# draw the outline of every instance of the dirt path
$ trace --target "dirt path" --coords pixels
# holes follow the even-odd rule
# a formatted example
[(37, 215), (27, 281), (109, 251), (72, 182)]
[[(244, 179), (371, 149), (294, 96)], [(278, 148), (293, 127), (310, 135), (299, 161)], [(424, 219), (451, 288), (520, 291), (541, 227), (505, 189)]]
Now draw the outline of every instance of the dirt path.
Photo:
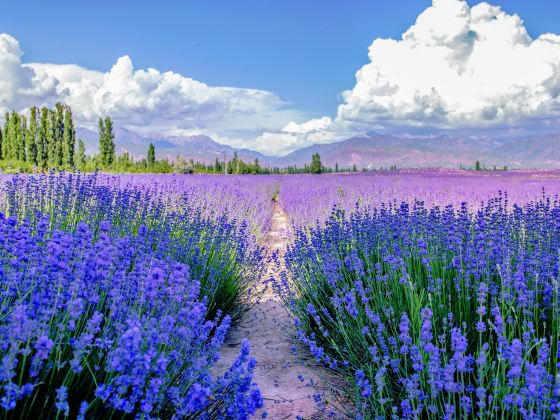
[[(230, 332), (222, 349), (218, 369), (231, 364), (238, 354), (240, 343), (243, 338), (249, 338), (251, 345), (251, 355), (256, 358), (257, 362), (254, 378), (262, 393), (265, 406), (254, 418), (260, 418), (262, 413), (266, 411), (269, 419), (322, 418), (330, 411), (329, 407), (322, 413), (314, 399), (314, 395), (321, 394), (323, 399), (329, 399), (327, 372), (312, 359), (307, 351), (300, 346), (295, 337), (295, 330), (292, 320), (279, 299), (269, 287), (265, 294)], [(280, 206), (276, 205), (274, 211), (271, 230), (268, 235), (267, 244), (269, 255), (277, 251), (282, 258), (288, 241), (289, 229), (288, 218)], [(266, 279), (277, 275), (275, 264), (270, 262)]]

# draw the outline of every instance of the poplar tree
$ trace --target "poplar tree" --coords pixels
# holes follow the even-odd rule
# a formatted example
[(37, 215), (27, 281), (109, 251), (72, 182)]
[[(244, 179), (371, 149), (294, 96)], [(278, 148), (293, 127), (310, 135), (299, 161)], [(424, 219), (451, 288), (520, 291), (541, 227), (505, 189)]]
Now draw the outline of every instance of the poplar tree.
[(115, 138), (112, 119), (109, 117), (105, 117), (105, 125), (106, 145), (107, 149), (106, 158), (106, 166), (112, 166), (116, 161), (115, 141), (114, 143)]
[(322, 171), (322, 166), (320, 157), (319, 153), (314, 153), (312, 156), (312, 160), (310, 168), (310, 172), (313, 174), (320, 174)]
[(104, 166), (111, 166), (116, 161), (115, 152), (115, 145), (114, 140), (115, 138), (113, 128), (113, 123), (110, 117), (106, 117), (105, 119), (99, 119), (98, 123), (99, 133), (99, 147), (101, 163)]
[(237, 151), (235, 151), (234, 154), (231, 165), (230, 164), (231, 169), (231, 173), (234, 173), (234, 170), (237, 175), (239, 172), (239, 164)]
[(72, 112), (70, 107), (65, 107), (64, 123), (63, 130), (63, 139), (64, 145), (63, 149), (64, 153), (64, 163), (70, 167), (74, 166), (75, 140), (75, 130), (72, 117)]
[(4, 159), (9, 159), (9, 153), (8, 148), (9, 150), (10, 134), (10, 116), (9, 112), (5, 112), (5, 121), (2, 146), (2, 155)]
[(100, 118), (98, 121), (99, 143), (99, 152), (100, 160), (102, 165), (105, 165), (106, 159), (106, 140), (105, 127), (104, 120)]
[(30, 114), (29, 129), (27, 130), (26, 143), (26, 153), (27, 161), (34, 165), (38, 165), (37, 146), (37, 129), (38, 107), (32, 107)]
[(76, 162), (78, 166), (79, 167), (83, 167), (85, 164), (86, 159), (85, 148), (85, 144), (83, 140), (82, 139), (78, 139), (77, 149), (76, 158)]
[(55, 141), (55, 153), (54, 151), (55, 159), (55, 164), (61, 167), (64, 163), (64, 121), (64, 114), (65, 108), (59, 101), (55, 105), (56, 120)]
[(27, 126), (27, 119), (24, 115), (20, 115), (20, 129), (18, 133), (18, 155), (17, 159), (22, 162), (26, 162), (26, 148)]
[(3, 138), (2, 127), (0, 124), (0, 160), (3, 159)]
[(48, 166), (52, 167), (56, 166), (57, 159), (56, 157), (57, 147), (56, 149), (57, 129), (57, 119), (56, 112), (53, 108), (48, 111), (48, 129), (47, 133), (48, 155)]
[(45, 169), (48, 165), (49, 159), (49, 144), (48, 140), (49, 136), (49, 111), (46, 107), (42, 107), (41, 110), (40, 123), (37, 138), (37, 158), (38, 164), (41, 168)]
[(22, 133), (22, 118), (16, 111), (12, 111), (10, 118), (10, 143), (8, 153), (9, 158), (11, 159), (23, 161), (25, 157), (25, 136), (23, 131)]
[(155, 147), (153, 143), (150, 143), (148, 148), (147, 159), (147, 165), (150, 166), (154, 166), (155, 164), (156, 159), (155, 156)]

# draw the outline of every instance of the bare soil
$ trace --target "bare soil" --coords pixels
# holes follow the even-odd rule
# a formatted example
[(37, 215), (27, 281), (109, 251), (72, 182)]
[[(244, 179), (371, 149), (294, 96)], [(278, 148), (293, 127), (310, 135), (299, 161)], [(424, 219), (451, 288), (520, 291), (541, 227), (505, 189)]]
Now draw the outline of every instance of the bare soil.
[[(218, 372), (224, 369), (234, 361), (239, 353), (240, 344), (243, 338), (249, 339), (251, 346), (251, 355), (256, 359), (257, 363), (253, 379), (259, 387), (263, 396), (265, 406), (254, 418), (260, 418), (263, 412), (267, 411), (269, 419), (294, 419), (300, 417), (304, 419), (315, 419), (324, 418), (332, 409), (333, 384), (340, 382), (312, 358), (308, 351), (300, 346), (295, 336), (296, 331), (292, 319), (284, 307), (282, 301), (272, 292), (272, 287), (268, 287), (265, 293), (237, 325), (233, 326), (221, 351), (221, 357), (217, 367)], [(271, 230), (267, 239), (267, 250), (271, 256), (275, 251), (282, 257), (288, 242), (290, 225), (287, 216), (280, 206), (276, 205), (274, 211)], [(263, 285), (272, 277), (278, 276), (276, 264), (270, 261)], [(313, 398), (317, 394), (321, 395), (322, 402), (326, 400), (330, 402), (322, 412)], [(333, 418), (340, 418), (339, 413)]]

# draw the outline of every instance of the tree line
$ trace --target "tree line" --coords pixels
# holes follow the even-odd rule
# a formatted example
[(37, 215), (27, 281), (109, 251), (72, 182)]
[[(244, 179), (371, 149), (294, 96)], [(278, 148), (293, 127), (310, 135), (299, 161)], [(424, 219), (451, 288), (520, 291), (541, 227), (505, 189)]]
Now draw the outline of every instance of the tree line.
[(253, 162), (246, 162), (239, 158), (236, 151), (229, 161), (225, 155), (223, 159), (216, 158), (214, 163), (197, 162), (178, 156), (174, 162), (170, 162), (166, 159), (157, 160), (155, 146), (150, 142), (145, 158), (135, 160), (130, 153), (124, 152), (117, 156), (116, 151), (114, 125), (112, 119), (108, 116), (98, 119), (98, 130), (99, 136), (98, 153), (87, 156), (85, 142), (81, 139), (76, 139), (76, 132), (71, 108), (67, 105), (57, 102), (54, 107), (31, 107), (27, 115), (15, 111), (5, 112), (4, 125), (0, 124), (0, 169), (29, 172), (38, 170), (43, 171), (50, 169), (91, 171), (104, 170), (115, 172), (168, 172), (224, 174), (314, 174), (358, 171), (355, 165), (351, 168), (340, 168), (337, 163), (334, 168), (322, 165), (319, 153), (313, 154), (310, 163), (303, 166), (272, 167), (264, 166), (255, 158)]
[(0, 169), (30, 172), (36, 170), (42, 171), (50, 169), (67, 170), (78, 169), (84, 171), (106, 170), (118, 172), (170, 172), (174, 169), (167, 160), (157, 160), (154, 145), (150, 143), (146, 159), (135, 160), (129, 153), (125, 152), (118, 156), (116, 154), (115, 138), (113, 122), (110, 117), (100, 118), (98, 122), (99, 140), (99, 152), (91, 156), (87, 156), (85, 142), (81, 139), (76, 139), (76, 132), (71, 108), (59, 102), (53, 107), (32, 107), (26, 115), (17, 111), (5, 112), (4, 125), (0, 124)]
[(311, 174), (332, 173), (359, 172), (358, 168), (354, 165), (350, 168), (343, 168), (336, 164), (334, 168), (322, 165), (319, 153), (313, 154), (310, 163), (302, 166), (290, 165), (285, 167), (271, 166), (262, 166), (256, 157), (252, 163), (246, 162), (239, 158), (237, 152), (234, 152), (233, 157), (228, 160), (226, 155), (221, 159), (216, 158), (214, 163), (199, 162), (192, 159), (187, 160), (183, 157), (177, 156), (174, 166), (177, 171), (181, 173), (229, 174), (237, 174), (241, 175), (250, 174)]
[(491, 166), (493, 167), (488, 167), (480, 162), (479, 160), (476, 160), (474, 166), (475, 167), (467, 166), (463, 165), (462, 163), (460, 166), (460, 170), (475, 171), (508, 171), (508, 167), (509, 166), (505, 165), (503, 167), (499, 167), (496, 165)]
[(24, 115), (14, 111), (6, 113), (4, 126), (0, 131), (0, 159), (10, 161), (24, 163), (44, 169), (52, 167), (74, 167), (76, 158), (82, 161), (85, 157), (85, 148), (78, 147), (78, 156), (75, 152), (76, 137), (71, 108), (58, 102), (53, 109), (32, 107), (28, 118)]

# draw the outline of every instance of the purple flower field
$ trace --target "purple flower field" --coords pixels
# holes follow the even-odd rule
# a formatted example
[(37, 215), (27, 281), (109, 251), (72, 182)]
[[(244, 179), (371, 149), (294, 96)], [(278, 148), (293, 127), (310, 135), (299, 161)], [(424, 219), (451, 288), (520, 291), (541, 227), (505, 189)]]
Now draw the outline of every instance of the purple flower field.
[(269, 260), (263, 248), (275, 208), (285, 210), (293, 225), (281, 271), (273, 286), (296, 321), (297, 337), (317, 360), (348, 384), (349, 416), (357, 418), (553, 418), (560, 413), (559, 319), (560, 231), (560, 172), (544, 171), (475, 173), (454, 171), (429, 170), (376, 172), (343, 175), (233, 176), (58, 174), (2, 177), (0, 199), (0, 406), (5, 418), (93, 418), (130, 416), (148, 418), (248, 418), (266, 403), (252, 377), (256, 364), (245, 341), (235, 362), (222, 374), (213, 370), (229, 327), (240, 320), (259, 294)]
[(247, 222), (263, 202), (230, 206), (238, 186), (224, 184), (211, 188), (186, 188), (176, 191), (172, 182), (164, 188), (143, 184), (136, 179), (87, 175), (48, 175), (4, 178), (0, 226), (1, 384), (0, 405), (6, 417), (19, 418), (93, 418), (130, 415), (152, 418), (246, 418), (263, 404), (259, 391), (252, 383), (254, 360), (249, 357), (249, 343), (244, 343), (236, 362), (222, 375), (213, 375), (212, 370), (230, 323), (240, 318), (248, 306), (250, 293), (262, 275), (262, 251)]
[[(536, 172), (466, 176), (456, 172), (424, 171), (349, 176), (291, 179), (282, 185), (280, 195), (295, 223), (295, 237), (285, 256), (286, 271), (277, 286), (295, 317), (299, 338), (317, 359), (342, 376), (354, 387), (350, 394), (356, 418), (553, 418), (560, 413), (559, 315), (560, 309), (558, 278), (560, 271), (560, 209), (558, 172)], [(312, 197), (320, 197), (317, 208)]]
[(330, 215), (334, 205), (345, 210), (354, 210), (357, 205), (361, 207), (377, 207), (383, 204), (422, 201), (426, 207), (438, 206), (443, 207), (449, 204), (459, 205), (464, 202), (472, 211), (491, 198), (497, 197), (500, 191), (508, 194), (508, 204), (524, 204), (542, 197), (543, 189), (548, 196), (553, 197), (560, 193), (560, 171), (477, 172), (439, 169), (433, 170), (405, 170), (339, 174), (317, 177), (309, 175), (294, 176), (281, 178), (280, 200), (284, 209), (297, 225), (313, 223), (318, 220), (326, 220)]

